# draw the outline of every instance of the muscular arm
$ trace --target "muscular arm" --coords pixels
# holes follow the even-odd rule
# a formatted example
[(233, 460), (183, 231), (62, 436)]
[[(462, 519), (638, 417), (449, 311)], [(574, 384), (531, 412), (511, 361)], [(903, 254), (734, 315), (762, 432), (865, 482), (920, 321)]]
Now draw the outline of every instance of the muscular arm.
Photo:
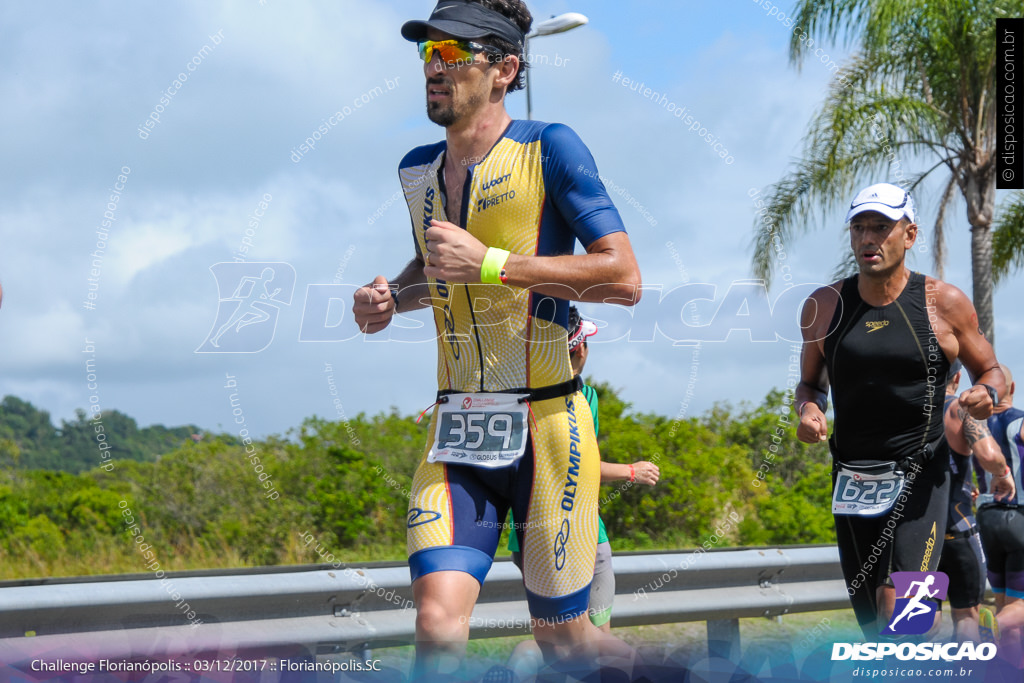
[[(586, 254), (576, 255), (542, 256), (511, 254), (504, 265), (510, 285), (569, 300), (634, 305), (640, 298), (640, 272), (626, 232), (615, 232), (597, 239), (588, 246)], [(480, 267), (488, 248), (472, 235), (454, 224), (434, 220), (426, 233), (431, 264), (423, 269), (425, 276), (458, 283), (480, 283)]]
[(602, 303), (606, 302), (633, 305), (639, 301), (641, 276), (630, 242), (625, 232), (615, 232), (598, 239), (590, 245), (585, 255), (543, 256), (531, 256), (511, 254), (505, 266), (510, 285), (530, 289), (539, 293), (570, 300)]
[(963, 422), (963, 430), (962, 435), (970, 450), (975, 456), (984, 470), (994, 475), (1001, 475), (1005, 470), (1007, 466), (1005, 459), (997, 443), (989, 430), (985, 421), (977, 420), (970, 416), (966, 409), (961, 406), (956, 406), (960, 418)]
[(992, 386), (1000, 398), (1006, 395), (1008, 388), (992, 347), (978, 326), (977, 317), (973, 304), (961, 290), (946, 283), (935, 281), (937, 288), (937, 303), (945, 323), (949, 325), (951, 334), (955, 339), (955, 348), (957, 355), (974, 379), (974, 385), (960, 395), (960, 402), (975, 419), (985, 419), (992, 414), (994, 405), (986, 389), (981, 384)]
[(998, 444), (988, 428), (986, 421), (974, 419), (963, 406), (956, 406), (959, 416), (963, 421), (962, 435), (979, 465), (987, 472), (992, 475), (992, 492), (997, 499), (1012, 499), (1015, 495), (1015, 486), (1012, 476), (1006, 477), (1002, 476), (1009, 468)]
[(816, 290), (805, 303), (801, 313), (801, 325), (803, 337), (803, 345), (801, 357), (801, 380), (794, 392), (794, 404), (799, 413), (800, 421), (797, 431), (798, 438), (805, 443), (815, 443), (827, 439), (828, 430), (824, 410), (827, 405), (828, 380), (823, 341), (828, 332), (828, 327), (838, 301), (837, 285)]

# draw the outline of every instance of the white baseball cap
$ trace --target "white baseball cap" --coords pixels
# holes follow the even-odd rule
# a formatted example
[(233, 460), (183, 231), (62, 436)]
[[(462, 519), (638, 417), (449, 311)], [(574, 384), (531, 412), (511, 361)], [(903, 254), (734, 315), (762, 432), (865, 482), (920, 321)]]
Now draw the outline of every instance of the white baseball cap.
[(898, 220), (906, 216), (911, 222), (915, 222), (915, 215), (914, 204), (909, 192), (898, 186), (887, 183), (878, 183), (870, 186), (860, 191), (852, 202), (846, 218), (847, 223), (855, 216), (866, 211), (875, 211), (881, 213), (892, 220)]

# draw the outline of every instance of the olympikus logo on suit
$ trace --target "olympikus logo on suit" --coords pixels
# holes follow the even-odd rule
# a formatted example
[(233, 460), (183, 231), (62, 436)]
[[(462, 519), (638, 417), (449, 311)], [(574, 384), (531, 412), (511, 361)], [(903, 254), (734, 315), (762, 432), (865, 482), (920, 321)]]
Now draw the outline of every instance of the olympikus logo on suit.
[(566, 411), (568, 418), (570, 443), (569, 448), (569, 461), (566, 473), (566, 479), (563, 489), (563, 498), (561, 504), (562, 509), (569, 513), (573, 510), (580, 469), (582, 454), (579, 450), (580, 437), (575, 410), (575, 406), (572, 395), (565, 398)]
[[(445, 335), (455, 359), (459, 359), (460, 353), (456, 338), (454, 334), (455, 324), (450, 308), (450, 304), (446, 303), (443, 307), (445, 326)], [(433, 217), (435, 191), (433, 187), (426, 187), (423, 203), (423, 221), (422, 228), (425, 233), (431, 226), (431, 221)], [(447, 300), (451, 297), (445, 281), (435, 278), (435, 284), (438, 297)]]

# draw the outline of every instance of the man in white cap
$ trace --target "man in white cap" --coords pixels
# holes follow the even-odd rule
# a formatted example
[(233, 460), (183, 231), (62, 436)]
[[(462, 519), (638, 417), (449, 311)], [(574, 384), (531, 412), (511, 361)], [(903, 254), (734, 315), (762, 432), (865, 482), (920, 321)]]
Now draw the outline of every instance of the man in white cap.
[[(860, 273), (814, 292), (802, 310), (803, 346), (800, 383), (795, 392), (795, 408), (800, 418), (797, 437), (810, 444), (828, 439), (834, 462), (833, 510), (843, 572), (858, 621), (867, 638), (895, 634), (890, 624), (897, 597), (890, 576), (892, 572), (936, 572), (945, 535), (950, 488), (949, 455), (943, 427), (944, 384), (952, 361), (959, 358), (977, 382), (958, 397), (959, 404), (975, 419), (986, 419), (1008, 389), (992, 348), (979, 328), (974, 306), (957, 287), (909, 270), (904, 261), (917, 236), (914, 205), (907, 190), (884, 182), (858, 192), (847, 214), (851, 245)], [(834, 412), (831, 438), (825, 413), (830, 386)], [(895, 633), (909, 633), (901, 622)]]

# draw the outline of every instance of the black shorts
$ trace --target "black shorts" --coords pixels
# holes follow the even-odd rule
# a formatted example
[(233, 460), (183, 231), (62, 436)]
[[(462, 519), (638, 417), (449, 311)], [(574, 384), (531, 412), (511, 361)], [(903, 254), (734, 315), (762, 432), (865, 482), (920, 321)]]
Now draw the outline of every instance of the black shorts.
[(955, 533), (953, 538), (946, 537), (937, 571), (946, 573), (949, 577), (948, 600), (951, 607), (958, 609), (968, 609), (978, 606), (983, 600), (985, 588), (985, 557), (976, 525), (966, 536), (961, 532)]
[(1009, 598), (1024, 598), (1024, 512), (1021, 508), (996, 505), (986, 505), (979, 508), (977, 516), (981, 534), (981, 541), (986, 555), (988, 567), (988, 578), (994, 593), (1004, 594)]
[(949, 453), (943, 448), (925, 463), (911, 480), (909, 471), (903, 493), (889, 512), (877, 517), (862, 517), (847, 515), (834, 515), (841, 565), (856, 616), (865, 634), (873, 637), (886, 626), (877, 625), (877, 588), (891, 584), (890, 573), (898, 571), (936, 571), (942, 551), (947, 522), (950, 491)]

